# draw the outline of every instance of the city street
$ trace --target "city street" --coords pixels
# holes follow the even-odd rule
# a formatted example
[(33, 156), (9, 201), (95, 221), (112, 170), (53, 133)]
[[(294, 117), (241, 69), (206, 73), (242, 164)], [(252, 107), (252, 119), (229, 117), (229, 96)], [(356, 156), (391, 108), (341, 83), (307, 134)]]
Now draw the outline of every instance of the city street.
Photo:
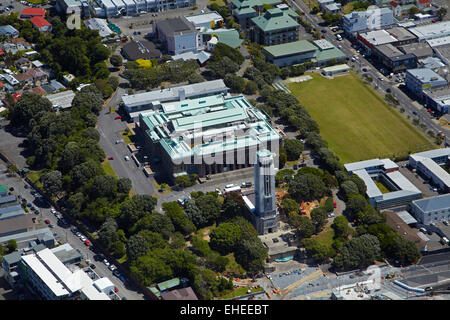
[[(100, 276), (106, 276), (111, 280), (118, 289), (118, 296), (131, 300), (143, 300), (143, 295), (131, 290), (119, 279), (112, 274), (112, 273), (101, 261), (97, 262), (93, 259), (94, 253), (70, 230), (71, 226), (63, 227), (56, 216), (52, 214), (48, 205), (44, 204), (40, 201), (36, 201), (35, 197), (30, 192), (33, 188), (18, 176), (12, 177), (8, 177), (6, 173), (6, 165), (0, 161), (0, 184), (4, 184), (10, 187), (14, 187), (13, 194), (20, 195), (38, 209), (40, 213), (37, 220), (38, 225), (34, 226), (37, 229), (48, 226), (43, 221), (47, 219), (55, 226), (51, 229), (55, 236), (56, 240), (60, 243), (68, 243), (83, 255), (84, 259), (88, 259), (97, 266), (94, 271)], [(33, 215), (35, 213), (28, 213)], [(25, 188), (26, 184), (28, 188)]]

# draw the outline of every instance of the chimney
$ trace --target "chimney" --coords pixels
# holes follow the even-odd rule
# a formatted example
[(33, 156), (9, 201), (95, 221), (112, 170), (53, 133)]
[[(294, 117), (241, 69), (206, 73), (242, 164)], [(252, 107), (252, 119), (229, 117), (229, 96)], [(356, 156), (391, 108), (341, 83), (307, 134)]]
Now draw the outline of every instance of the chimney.
[(185, 98), (185, 90), (186, 89), (182, 88), (180, 89), (179, 90), (179, 99), (180, 101), (185, 100), (186, 96)]

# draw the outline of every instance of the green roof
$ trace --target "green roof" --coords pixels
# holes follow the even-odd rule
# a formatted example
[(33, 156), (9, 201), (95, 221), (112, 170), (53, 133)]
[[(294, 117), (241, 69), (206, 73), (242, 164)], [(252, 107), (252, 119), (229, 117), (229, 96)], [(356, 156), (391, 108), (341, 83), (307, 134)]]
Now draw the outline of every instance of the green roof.
[(291, 28), (299, 26), (299, 24), (287, 13), (278, 8), (274, 8), (267, 11), (265, 14), (251, 19), (254, 24), (263, 31), (265, 32), (282, 29)]
[(162, 291), (173, 288), (179, 285), (180, 283), (180, 279), (178, 278), (174, 278), (157, 284), (158, 287), (160, 291)]
[(241, 45), (244, 40), (239, 38), (239, 33), (237, 30), (233, 29), (226, 29), (228, 30), (221, 31), (217, 30), (213, 30), (204, 32), (201, 33), (204, 34), (213, 34), (217, 36), (219, 44), (220, 43), (222, 43), (227, 45), (233, 48), (237, 48)]
[(246, 6), (252, 8), (255, 6), (261, 7), (265, 4), (269, 5), (274, 6), (281, 3), (283, 1), (277, 0), (232, 0), (232, 3), (237, 7), (235, 8), (240, 8)]
[(318, 62), (331, 60), (332, 59), (336, 59), (345, 58), (346, 56), (342, 51), (337, 48), (333, 47), (335, 48), (323, 50), (322, 51), (318, 50), (316, 55), (316, 59)]
[(265, 51), (273, 57), (277, 57), (298, 54), (304, 52), (314, 51), (318, 48), (305, 39), (298, 41), (287, 43), (270, 46), (263, 47), (263, 51)]
[(256, 11), (251, 7), (249, 7), (245, 6), (247, 7), (242, 7), (235, 10), (234, 13), (238, 16), (244, 15), (247, 14), (256, 14)]
[(7, 187), (4, 185), (0, 185), (0, 193), (7, 193), (8, 191)]

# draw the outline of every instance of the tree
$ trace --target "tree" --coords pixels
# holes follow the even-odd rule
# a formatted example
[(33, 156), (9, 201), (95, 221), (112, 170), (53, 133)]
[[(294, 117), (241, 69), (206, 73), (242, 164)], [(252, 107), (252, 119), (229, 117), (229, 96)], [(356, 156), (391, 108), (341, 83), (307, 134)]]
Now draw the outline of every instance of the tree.
[(8, 253), (10, 253), (14, 252), (17, 248), (17, 244), (16, 240), (12, 239), (8, 241), (7, 244)]
[(377, 237), (369, 234), (366, 234), (356, 238), (353, 238), (349, 241), (345, 243), (342, 247), (340, 254), (334, 259), (334, 263), (337, 268), (347, 270), (351, 270), (357, 268), (364, 268), (374, 263), (373, 262), (381, 256), (381, 250), (379, 241)]
[(305, 247), (307, 251), (315, 261), (319, 262), (323, 262), (326, 261), (330, 258), (335, 255), (333, 248), (320, 241), (316, 239), (310, 238), (306, 239), (303, 239), (302, 242)]
[(143, 237), (137, 234), (132, 236), (131, 236), (127, 243), (126, 247), (126, 251), (128, 259), (131, 261), (135, 260), (142, 256), (143, 256), (150, 250), (150, 246), (148, 245), (147, 240)]
[(162, 204), (163, 209), (168, 216), (171, 220), (175, 228), (175, 230), (180, 232), (184, 235), (187, 235), (191, 233), (196, 231), (196, 227), (194, 225), (187, 217), (183, 211), (180, 207), (177, 202), (167, 202)]
[(265, 260), (268, 254), (268, 250), (262, 243), (260, 239), (256, 237), (255, 239), (251, 240), (245, 240), (241, 242), (236, 250), (235, 260), (240, 264), (251, 274), (255, 274), (263, 270)]
[(368, 205), (367, 201), (363, 196), (359, 195), (358, 196), (352, 197), (347, 201), (345, 213), (349, 220), (352, 221), (356, 219), (357, 219), (359, 213), (365, 211)]
[(117, 191), (117, 179), (113, 176), (106, 175), (104, 176), (96, 176), (93, 181), (90, 192), (92, 198), (105, 197), (111, 198), (114, 197)]
[(409, 13), (410, 15), (414, 15), (420, 12), (418, 8), (415, 6), (414, 6), (409, 9)]
[(353, 234), (353, 229), (349, 226), (349, 222), (345, 216), (338, 216), (333, 220), (333, 224), (330, 226), (334, 229), (335, 237), (336, 238), (347, 238), (351, 235)]
[(289, 161), (293, 161), (298, 160), (304, 149), (303, 143), (296, 139), (286, 139), (284, 143), (284, 147), (287, 153), (287, 160)]
[(11, 108), (8, 116), (14, 126), (24, 126), (28, 130), (30, 130), (32, 126), (30, 124), (33, 120), (38, 122), (41, 117), (47, 112), (52, 111), (52, 105), (50, 101), (46, 98), (40, 95), (28, 92), (25, 92), (15, 105)]
[(315, 231), (315, 227), (314, 225), (309, 218), (305, 216), (301, 216), (297, 214), (289, 214), (289, 224), (298, 230), (299, 233), (302, 238), (307, 238), (311, 237), (314, 233)]
[(114, 90), (116, 90), (119, 85), (119, 78), (116, 76), (110, 76), (107, 81), (107, 84)]
[(51, 196), (55, 196), (62, 188), (62, 175), (60, 171), (55, 170), (47, 174), (43, 177), (43, 185), (44, 191), (50, 195)]
[(103, 104), (103, 95), (101, 91), (97, 87), (93, 85), (89, 85), (81, 89), (75, 96), (72, 102), (72, 108), (75, 109), (84, 110), (98, 114), (102, 108)]
[(123, 202), (118, 220), (120, 227), (126, 231), (127, 231), (140, 219), (146, 215), (150, 215), (154, 209), (157, 203), (157, 199), (149, 195), (135, 195), (130, 199), (128, 199)]
[(92, 160), (88, 160), (88, 161), (75, 166), (72, 170), (70, 174), (71, 176), (72, 182), (76, 188), (80, 187), (91, 179), (103, 172), (101, 165), (99, 163)]
[(417, 247), (414, 242), (408, 240), (399, 236), (395, 239), (394, 244), (392, 250), (392, 256), (391, 254), (392, 259), (398, 260), (402, 265), (406, 265), (417, 262), (421, 256), (420, 250)]
[(233, 74), (227, 74), (224, 79), (224, 81), (225, 85), (231, 89), (231, 92), (237, 93), (241, 93), (244, 91), (245, 87), (245, 82), (244, 78), (241, 77)]
[(297, 213), (299, 212), (299, 206), (297, 202), (294, 200), (286, 197), (282, 200), (281, 207), (286, 215), (292, 212)]
[(248, 80), (245, 85), (244, 93), (250, 95), (252, 95), (256, 93), (258, 89), (258, 86), (256, 82), (251, 80)]
[(328, 214), (323, 208), (319, 207), (320, 208), (314, 208), (311, 212), (311, 220), (315, 228), (315, 233), (319, 233), (320, 232), (327, 221)]
[(92, 127), (88, 127), (83, 131), (82, 136), (85, 138), (94, 140), (98, 142), (100, 141), (100, 135), (98, 131), (94, 128)]
[(84, 202), (84, 195), (80, 192), (79, 192), (72, 195), (68, 198), (67, 205), (67, 209), (71, 215), (76, 216), (80, 213), (82, 206)]
[(348, 181), (344, 181), (340, 186), (340, 190), (342, 193), (345, 199), (348, 199), (350, 194), (358, 194), (359, 192), (358, 186), (352, 181), (350, 180), (346, 180)]
[(227, 254), (233, 250), (237, 244), (240, 238), (240, 228), (232, 223), (226, 223), (222, 223), (217, 227), (210, 232), (210, 244), (211, 248), (219, 252), (224, 255)]
[(201, 212), (206, 222), (206, 225), (210, 225), (217, 220), (220, 214), (221, 208), (221, 204), (217, 197), (215, 197), (211, 195), (205, 195), (197, 198), (195, 201), (198, 208)]
[(232, 219), (236, 217), (245, 217), (248, 212), (248, 210), (243, 199), (242, 199), (241, 195), (235, 192), (228, 193), (225, 197), (223, 204), (222, 203), (223, 217), (222, 215), (223, 220)]
[(315, 199), (319, 199), (329, 192), (329, 190), (318, 176), (309, 173), (302, 175), (298, 176), (298, 175), (294, 177), (294, 180), (289, 183), (288, 191), (291, 197), (299, 202), (304, 201), (311, 201)]
[(197, 73), (193, 73), (188, 77), (187, 81), (188, 79), (189, 84), (191, 84), (203, 82), (205, 81), (203, 77)]
[(275, 176), (275, 181), (277, 186), (284, 182), (287, 183), (294, 177), (295, 171), (291, 169), (282, 169), (277, 172)]
[(122, 66), (123, 62), (123, 60), (121, 56), (116, 54), (113, 54), (110, 58), (110, 63), (115, 67), (117, 67)]
[(132, 187), (132, 183), (130, 179), (128, 178), (121, 178), (117, 183), (117, 192), (122, 193), (126, 193), (127, 195), (130, 191)]
[(212, 77), (217, 78), (224, 78), (228, 74), (232, 74), (236, 73), (239, 69), (239, 65), (228, 57), (226, 56), (220, 60), (216, 62), (215, 61), (211, 61), (206, 65), (206, 69), (211, 73)]
[(354, 182), (357, 186), (358, 189), (358, 193), (365, 196), (367, 188), (365, 183), (360, 177), (355, 174), (351, 174), (349, 177), (350, 180)]
[(123, 257), (126, 253), (126, 251), (124, 243), (120, 241), (115, 241), (110, 244), (108, 249), (116, 259), (119, 259)]
[(441, 21), (442, 20), (444, 20), (442, 19), (446, 16), (447, 12), (447, 9), (443, 7), (442, 7), (437, 11), (437, 15)]

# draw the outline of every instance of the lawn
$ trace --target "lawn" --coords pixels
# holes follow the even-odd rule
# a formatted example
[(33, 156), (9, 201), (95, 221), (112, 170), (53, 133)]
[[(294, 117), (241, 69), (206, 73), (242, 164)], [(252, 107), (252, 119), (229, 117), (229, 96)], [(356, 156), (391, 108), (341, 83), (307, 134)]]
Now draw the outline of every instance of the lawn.
[(240, 296), (248, 294), (248, 290), (251, 290), (251, 293), (255, 293), (264, 291), (264, 289), (260, 287), (251, 289), (247, 286), (243, 287), (241, 287), (234, 289), (233, 290), (233, 291), (223, 296), (217, 298), (223, 300), (229, 299)]
[(104, 159), (106, 160), (102, 162), (102, 167), (104, 170), (107, 176), (108, 175), (109, 175), (117, 177), (117, 176), (110, 164), (108, 160)]
[(25, 176), (29, 179), (39, 188), (42, 188), (43, 186), (41, 182), (40, 181), (40, 176), (44, 174), (43, 170), (39, 171), (31, 171)]
[(299, 83), (287, 83), (289, 88), (319, 125), (321, 135), (329, 143), (329, 148), (335, 152), (343, 163), (358, 161), (379, 157), (404, 156), (409, 152), (416, 152), (434, 148), (434, 145), (428, 137), (404, 118), (394, 108), (389, 106), (379, 95), (366, 85), (355, 75), (355, 74), (351, 73), (331, 79), (325, 78), (318, 74), (311, 74), (312, 80)]
[(373, 180), (376, 185), (379, 189), (381, 193), (386, 194), (384, 193), (388, 193), (392, 192), (381, 182), (376, 180)]
[(214, 3), (216, 3), (216, 4), (220, 6), (218, 7), (222, 7), (226, 5), (224, 1), (222, 0), (209, 0), (207, 4), (208, 6)]
[(317, 240), (326, 245), (330, 247), (332, 246), (334, 234), (334, 229), (331, 227), (332, 223), (327, 223), (324, 227), (322, 231), (318, 234), (312, 237), (312, 238)]
[(122, 138), (124, 139), (125, 143), (130, 144), (134, 143), (135, 139), (135, 136), (131, 131), (127, 132), (125, 131), (121, 133)]

